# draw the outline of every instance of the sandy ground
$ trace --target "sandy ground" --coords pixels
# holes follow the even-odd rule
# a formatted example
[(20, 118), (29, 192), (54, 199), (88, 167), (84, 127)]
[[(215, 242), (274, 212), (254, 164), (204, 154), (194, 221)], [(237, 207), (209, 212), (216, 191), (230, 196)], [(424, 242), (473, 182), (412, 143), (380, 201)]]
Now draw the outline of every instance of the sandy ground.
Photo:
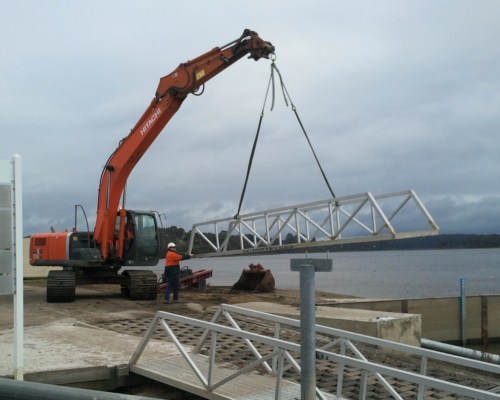
[[(298, 290), (278, 290), (268, 293), (230, 293), (228, 287), (214, 287), (208, 284), (205, 290), (191, 288), (181, 289), (179, 304), (163, 304), (163, 293), (159, 293), (156, 301), (132, 301), (122, 296), (118, 285), (98, 285), (78, 286), (76, 292), (76, 301), (68, 303), (46, 303), (46, 297), (45, 280), (26, 280), (24, 287), (24, 326), (39, 325), (67, 318), (76, 318), (79, 322), (94, 325), (104, 321), (122, 319), (137, 319), (151, 317), (159, 310), (167, 311), (197, 318), (203, 315), (207, 309), (224, 303), (231, 304), (260, 301), (300, 306), (300, 296)], [(13, 296), (0, 296), (0, 330), (12, 328), (13, 324), (12, 312), (13, 304)], [(317, 292), (317, 299), (339, 297), (325, 292)]]

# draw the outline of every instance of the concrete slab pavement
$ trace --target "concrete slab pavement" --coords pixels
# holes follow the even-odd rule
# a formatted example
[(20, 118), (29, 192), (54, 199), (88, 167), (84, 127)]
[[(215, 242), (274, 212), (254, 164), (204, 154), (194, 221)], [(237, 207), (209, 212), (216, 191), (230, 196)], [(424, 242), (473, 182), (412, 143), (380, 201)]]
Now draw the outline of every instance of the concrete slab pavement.
[[(30, 380), (38, 380), (35, 376), (40, 375), (50, 376), (49, 383), (65, 384), (70, 383), (67, 376), (73, 371), (80, 371), (89, 380), (94, 373), (95, 378), (106, 379), (104, 369), (120, 368), (127, 364), (140, 341), (141, 337), (118, 333), (80, 323), (75, 319), (62, 319), (48, 324), (25, 327), (24, 336), (24, 376), (31, 376)], [(13, 352), (14, 347), (12, 330), (0, 331), (0, 377), (12, 377), (14, 366)], [(144, 359), (151, 357), (158, 357), (159, 353), (170, 355), (174, 350), (173, 344), (152, 340), (143, 355)], [(73, 372), (75, 382), (79, 379)]]

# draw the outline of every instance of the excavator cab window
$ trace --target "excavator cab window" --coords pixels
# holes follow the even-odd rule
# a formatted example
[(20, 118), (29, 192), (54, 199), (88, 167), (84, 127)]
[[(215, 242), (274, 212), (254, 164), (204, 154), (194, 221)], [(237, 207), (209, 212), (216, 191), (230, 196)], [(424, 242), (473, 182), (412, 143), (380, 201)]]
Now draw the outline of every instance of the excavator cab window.
[(159, 260), (159, 241), (158, 229), (156, 219), (153, 213), (128, 211), (125, 224), (125, 265), (146, 266), (156, 266)]

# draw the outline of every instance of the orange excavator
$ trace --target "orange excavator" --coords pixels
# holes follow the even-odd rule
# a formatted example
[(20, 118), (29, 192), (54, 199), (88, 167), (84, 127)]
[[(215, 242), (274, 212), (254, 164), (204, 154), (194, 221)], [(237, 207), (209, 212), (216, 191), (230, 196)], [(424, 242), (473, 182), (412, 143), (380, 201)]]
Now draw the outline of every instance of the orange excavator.
[[(160, 238), (158, 226), (158, 213), (125, 209), (125, 188), (127, 180), (132, 170), (190, 93), (199, 94), (206, 82), (246, 55), (255, 60), (268, 57), (275, 52), (272, 44), (261, 39), (256, 32), (246, 29), (239, 38), (221, 47), (217, 47), (194, 59), (181, 64), (173, 72), (161, 78), (154, 99), (128, 135), (120, 141), (119, 145), (106, 162), (100, 179), (96, 223), (93, 231), (76, 231), (76, 219), (77, 209), (75, 205), (75, 228), (71, 231), (33, 234), (30, 243), (30, 263), (34, 266), (58, 266), (64, 269), (49, 271), (47, 283), (47, 302), (74, 302), (76, 285), (101, 283), (120, 284), (123, 293), (132, 299), (155, 299), (157, 294), (157, 276), (150, 270), (129, 268), (134, 267), (156, 266), (160, 258)], [(123, 273), (118, 272), (123, 267), (127, 267)]]

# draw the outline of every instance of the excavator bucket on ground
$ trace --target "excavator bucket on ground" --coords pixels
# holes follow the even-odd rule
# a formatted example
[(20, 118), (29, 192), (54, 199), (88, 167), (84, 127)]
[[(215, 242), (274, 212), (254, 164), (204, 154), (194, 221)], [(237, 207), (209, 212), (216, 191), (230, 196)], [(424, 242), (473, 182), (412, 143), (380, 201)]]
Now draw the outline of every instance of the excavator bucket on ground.
[(231, 288), (230, 292), (272, 292), (275, 288), (275, 282), (274, 277), (269, 269), (265, 269), (261, 264), (250, 264), (248, 269), (243, 269), (243, 270), (239, 279)]

